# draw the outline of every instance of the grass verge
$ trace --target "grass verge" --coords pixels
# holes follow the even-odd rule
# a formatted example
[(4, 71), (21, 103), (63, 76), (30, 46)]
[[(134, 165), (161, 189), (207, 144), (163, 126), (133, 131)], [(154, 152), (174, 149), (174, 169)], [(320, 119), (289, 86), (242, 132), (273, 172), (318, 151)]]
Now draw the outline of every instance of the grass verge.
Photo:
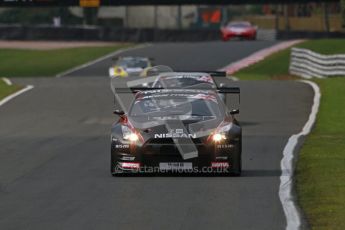
[(33, 50), (11, 49), (0, 49), (0, 75), (8, 77), (24, 77), (47, 76), (53, 76), (69, 69), (100, 57), (115, 51), (121, 48), (129, 47), (129, 45), (119, 45), (115, 46), (95, 47), (72, 48), (48, 50)]
[(313, 131), (304, 144), (299, 157), (296, 174), (297, 192), (300, 204), (305, 212), (312, 229), (345, 229), (345, 125), (344, 121), (345, 115), (345, 109), (344, 105), (345, 97), (345, 78), (333, 78), (325, 80), (318, 80), (316, 81), (320, 87), (322, 94), (321, 103), (316, 125)]
[[(338, 230), (345, 229), (345, 124), (344, 120), (345, 116), (345, 77), (333, 77), (335, 78), (313, 80), (319, 85), (322, 95), (320, 108), (316, 124), (312, 132), (308, 137), (303, 146), (300, 153), (296, 171), (296, 186), (299, 203), (306, 215), (306, 217), (312, 229), (327, 229)], [(281, 80), (292, 79), (297, 79), (297, 77), (289, 75), (288, 70), (290, 49), (275, 54), (263, 61), (243, 70), (235, 75), (243, 80), (267, 80), (277, 79)], [(332, 40), (328, 39), (324, 40), (318, 40), (308, 41), (298, 45), (298, 47), (307, 48), (319, 53), (326, 54), (345, 53), (345, 40), (339, 39)]]
[(1, 100), (7, 96), (15, 92), (21, 88), (21, 87), (14, 85), (8, 86), (10, 85), (7, 85), (0, 77), (0, 100)]

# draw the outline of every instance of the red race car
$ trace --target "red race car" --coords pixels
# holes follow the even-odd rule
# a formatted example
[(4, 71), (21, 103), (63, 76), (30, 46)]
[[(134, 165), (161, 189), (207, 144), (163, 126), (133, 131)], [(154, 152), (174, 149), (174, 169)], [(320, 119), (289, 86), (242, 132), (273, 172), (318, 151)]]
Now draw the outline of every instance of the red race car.
[(227, 41), (231, 39), (232, 38), (237, 37), (243, 39), (245, 39), (256, 40), (257, 32), (257, 27), (252, 25), (250, 22), (230, 22), (229, 24), (221, 28), (221, 32), (223, 41)]

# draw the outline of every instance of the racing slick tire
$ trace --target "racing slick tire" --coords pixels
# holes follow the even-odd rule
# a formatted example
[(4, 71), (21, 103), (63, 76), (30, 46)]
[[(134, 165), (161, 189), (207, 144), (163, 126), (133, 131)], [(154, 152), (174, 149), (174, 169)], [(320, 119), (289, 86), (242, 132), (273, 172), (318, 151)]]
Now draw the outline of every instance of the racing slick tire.
[(242, 170), (242, 138), (239, 143), (238, 150), (239, 148), (238, 155), (237, 153), (235, 159), (234, 157), (233, 166), (234, 166), (231, 174), (234, 176), (241, 176)]
[(123, 171), (117, 167), (118, 163), (117, 165), (118, 160), (117, 162), (117, 157), (115, 152), (113, 152), (114, 147), (112, 143), (111, 145), (111, 151), (110, 168), (110, 172), (113, 177), (118, 176), (123, 174)]
[(110, 172), (112, 176), (117, 176), (118, 173), (116, 167), (117, 163), (116, 158), (115, 160), (112, 152), (111, 156), (110, 171)]
[(242, 163), (241, 154), (240, 154), (236, 163), (235, 165), (234, 163), (234, 167), (235, 169), (231, 174), (234, 176), (241, 176), (242, 168)]

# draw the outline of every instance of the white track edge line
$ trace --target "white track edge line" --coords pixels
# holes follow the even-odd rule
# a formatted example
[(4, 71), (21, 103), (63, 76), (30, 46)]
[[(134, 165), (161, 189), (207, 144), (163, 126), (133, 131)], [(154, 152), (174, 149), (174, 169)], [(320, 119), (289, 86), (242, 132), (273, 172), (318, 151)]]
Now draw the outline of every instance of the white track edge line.
[(227, 76), (226, 78), (233, 81), (239, 81), (239, 78), (238, 78), (234, 76)]
[[(244, 68), (246, 68), (259, 62), (262, 61), (273, 54), (288, 48), (304, 41), (306, 40), (297, 39), (283, 42), (285, 41), (282, 41), (278, 43), (265, 48), (263, 48), (237, 61), (231, 63), (218, 70), (219, 71), (223, 71), (228, 72), (231, 67), (235, 65), (240, 65), (241, 67), (239, 68), (233, 73), (229, 76), (226, 77), (230, 80), (237, 81), (241, 80), (232, 74), (234, 74), (240, 70)], [(250, 59), (256, 56), (258, 56), (258, 54), (264, 54), (262, 55), (261, 55), (260, 59), (256, 58), (249, 62), (247, 61)], [(245, 63), (248, 62), (245, 66), (240, 63)]]
[(295, 202), (295, 198), (293, 194), (293, 187), (294, 163), (294, 151), (298, 143), (299, 138), (307, 135), (311, 132), (312, 128), (315, 123), (320, 104), (321, 94), (320, 89), (317, 84), (311, 81), (305, 80), (300, 80), (298, 81), (307, 84), (311, 86), (314, 92), (314, 97), (310, 115), (308, 120), (300, 133), (292, 135), (289, 139), (283, 151), (283, 157), (281, 161), (281, 167), (282, 173), (280, 177), (279, 196), (281, 202), (283, 207), (287, 222), (286, 230), (296, 230), (300, 229), (302, 224), (301, 215), (297, 206)]
[(2, 106), (11, 100), (20, 95), (34, 88), (34, 86), (33, 85), (29, 85), (24, 88), (6, 97), (0, 101), (0, 106)]
[(2, 79), (6, 84), (10, 86), (13, 85), (13, 84), (10, 79), (9, 79), (5, 77), (2, 78)]
[[(220, 69), (220, 71), (224, 71), (228, 72), (231, 67), (236, 66), (240, 66), (234, 72), (234, 73), (244, 68), (246, 68), (261, 61), (274, 54), (278, 52), (289, 48), (295, 45), (304, 41), (306, 40), (298, 39), (294, 39), (296, 40), (282, 41), (281, 41), (268, 47), (260, 49), (245, 57), (237, 61), (231, 63), (227, 65)], [(243, 63), (248, 63), (246, 64), (241, 64)]]
[(87, 67), (95, 64), (111, 57), (127, 51), (143, 48), (150, 46), (152, 44), (146, 43), (148, 44), (137, 45), (137, 46), (125, 48), (117, 50), (116, 51), (101, 57), (86, 63), (72, 68), (56, 75), (55, 77), (59, 78), (74, 72)]

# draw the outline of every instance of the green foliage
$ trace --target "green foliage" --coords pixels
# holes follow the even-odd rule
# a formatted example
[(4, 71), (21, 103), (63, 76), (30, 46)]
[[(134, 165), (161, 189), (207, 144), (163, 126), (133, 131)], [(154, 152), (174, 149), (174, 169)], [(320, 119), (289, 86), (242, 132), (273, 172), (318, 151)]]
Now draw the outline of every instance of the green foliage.
[(0, 15), (0, 23), (16, 23), (24, 25), (39, 24), (52, 24), (53, 18), (60, 16), (62, 20), (62, 24), (81, 24), (83, 19), (73, 16), (68, 10), (68, 8), (60, 8), (54, 7), (56, 8), (13, 8), (3, 11)]
[(341, 7), (342, 21), (342, 26), (345, 30), (345, 0), (341, 0)]
[(0, 76), (12, 77), (17, 76), (24, 77), (47, 76), (54, 76), (59, 73), (97, 58), (105, 55), (123, 47), (124, 46), (109, 46), (105, 47), (95, 47), (73, 48), (69, 49), (47, 50), (42, 51), (32, 50), (3, 49), (0, 49)]
[(15, 91), (20, 89), (20, 87), (18, 86), (14, 86), (16, 85), (8, 86), (1, 78), (0, 80), (0, 100), (12, 93), (16, 92)]
[(312, 133), (307, 139), (302, 149), (297, 166), (296, 178), (297, 178), (296, 184), (299, 202), (307, 217), (313, 229), (329, 229), (340, 230), (345, 229), (345, 153), (345, 143), (344, 139), (345, 135), (345, 123), (343, 122), (345, 115), (345, 107), (343, 106), (345, 99), (345, 77), (340, 77), (323, 80), (317, 80), (322, 92), (321, 104), (316, 125)]

